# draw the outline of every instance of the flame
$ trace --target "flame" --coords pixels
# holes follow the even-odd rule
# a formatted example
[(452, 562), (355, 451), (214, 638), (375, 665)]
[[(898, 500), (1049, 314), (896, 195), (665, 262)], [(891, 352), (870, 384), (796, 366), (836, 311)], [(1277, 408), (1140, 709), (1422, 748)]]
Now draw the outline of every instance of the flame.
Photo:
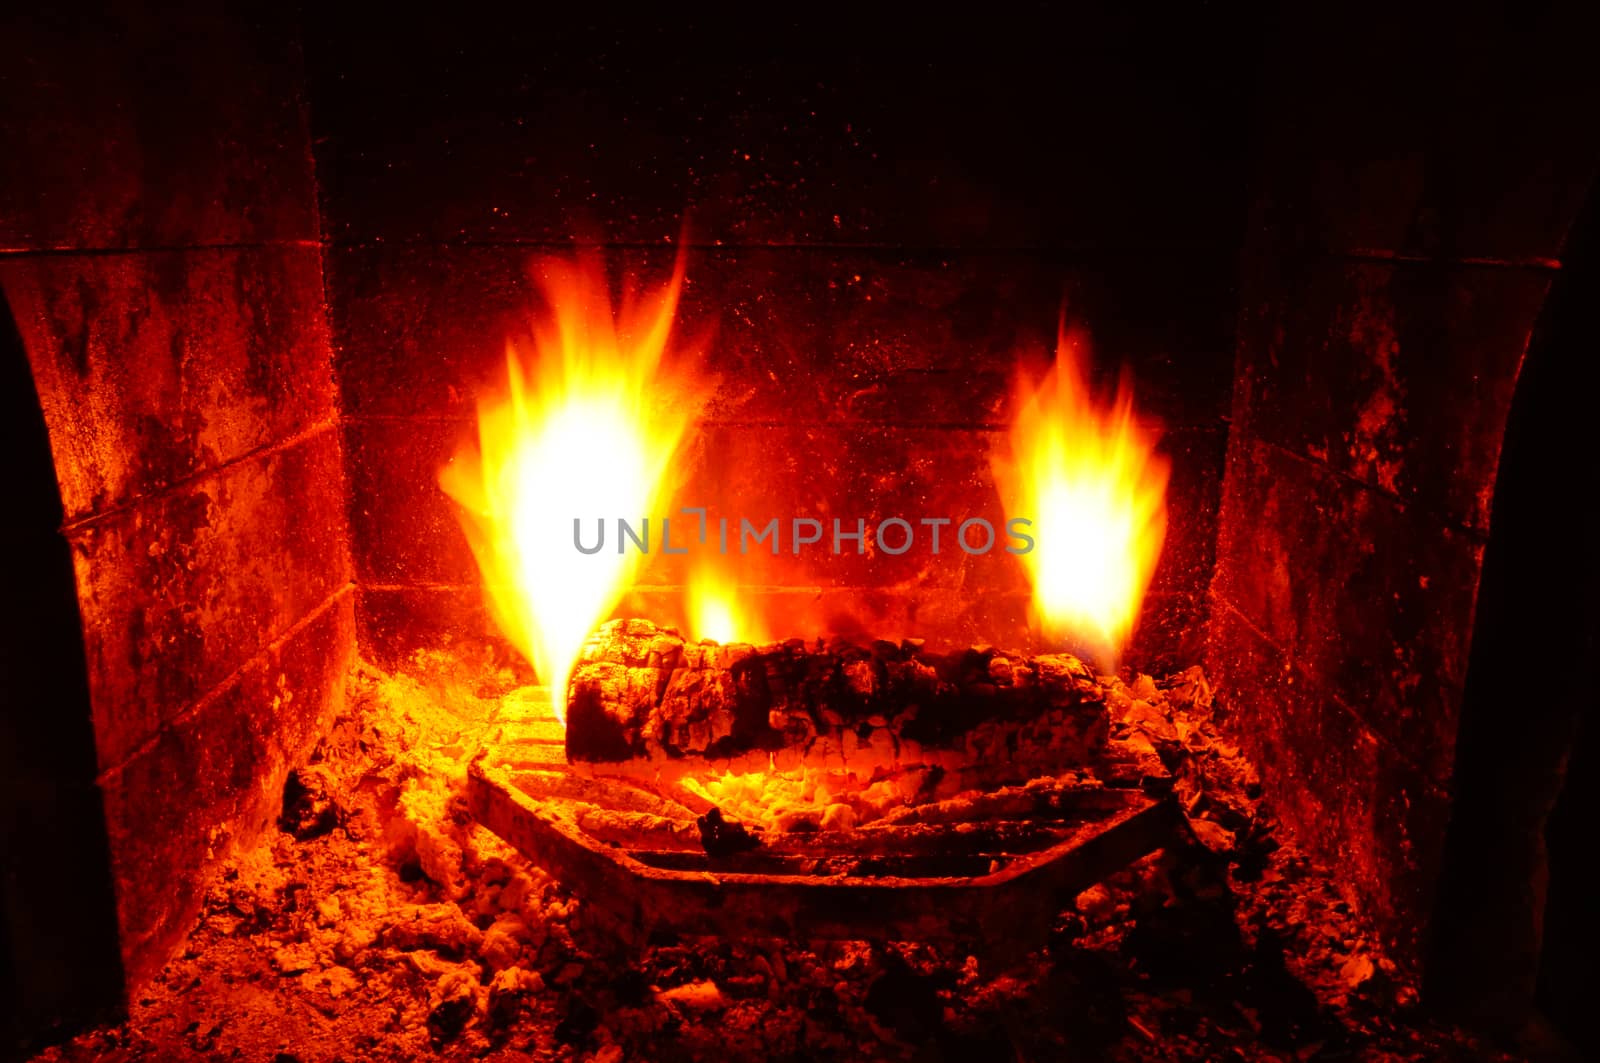
[(730, 575), (718, 566), (702, 562), (692, 571), (686, 590), (686, 604), (690, 636), (697, 640), (712, 640), (723, 644), (738, 643), (762, 644), (769, 641), (768, 633), (759, 616), (740, 602), (736, 584)]
[(1032, 519), (1035, 548), (1021, 556), (1032, 583), (1034, 605), (1046, 637), (1075, 639), (1107, 667), (1112, 667), (1132, 630), (1164, 540), (1166, 525), (1165, 493), (1170, 463), (1155, 451), (1157, 433), (1134, 422), (1131, 385), (1125, 372), (1112, 402), (1097, 403), (1084, 382), (1076, 338), (1062, 326), (1053, 368), (1036, 383), (1023, 376), (1017, 383), (1015, 415), (1009, 438), (1009, 455), (995, 457), (994, 469), (1009, 516)]
[(440, 473), (441, 488), (461, 506), (460, 517), (484, 581), (491, 613), (502, 633), (529, 659), (563, 717), (566, 684), (586, 637), (610, 614), (633, 581), (642, 553), (634, 547), (622, 553), (611, 539), (594, 555), (581, 554), (574, 544), (574, 519), (581, 520), (584, 545), (593, 546), (600, 520), (615, 534), (619, 516), (638, 529), (642, 520), (659, 512), (675, 485), (674, 457), (703, 397), (687, 378), (663, 365), (685, 268), (680, 255), (668, 283), (637, 298), (627, 293), (614, 312), (603, 260), (593, 253), (572, 259), (552, 258), (536, 262), (532, 273), (548, 311), (533, 324), (531, 352), (507, 341), (507, 390), (479, 401), (477, 445), (464, 448)]

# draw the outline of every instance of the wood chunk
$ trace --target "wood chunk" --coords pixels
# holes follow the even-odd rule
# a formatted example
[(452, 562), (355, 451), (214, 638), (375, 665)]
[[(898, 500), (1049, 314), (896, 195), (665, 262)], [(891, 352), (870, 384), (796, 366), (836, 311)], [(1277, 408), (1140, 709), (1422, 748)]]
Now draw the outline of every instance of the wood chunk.
[(608, 622), (587, 642), (568, 689), (567, 752), (571, 760), (605, 762), (658, 757), (723, 759), (759, 751), (800, 750), (807, 756), (880, 764), (915, 758), (924, 749), (955, 750), (977, 757), (1025, 758), (1036, 752), (1054, 768), (1085, 763), (1107, 736), (1104, 693), (1089, 667), (1067, 654), (1027, 657), (983, 647), (951, 654), (926, 653), (919, 642), (876, 642), (870, 649), (838, 640), (794, 640), (760, 647), (685, 642), (677, 633), (638, 619)]

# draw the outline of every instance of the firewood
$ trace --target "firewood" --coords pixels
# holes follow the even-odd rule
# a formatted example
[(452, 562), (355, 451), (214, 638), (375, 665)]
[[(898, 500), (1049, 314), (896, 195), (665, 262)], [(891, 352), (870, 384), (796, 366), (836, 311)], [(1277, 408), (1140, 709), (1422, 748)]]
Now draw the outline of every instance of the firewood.
[(920, 642), (878, 642), (868, 648), (839, 640), (795, 640), (758, 647), (687, 641), (676, 632), (638, 619), (606, 623), (586, 644), (568, 688), (566, 744), (569, 760), (607, 762), (646, 758), (733, 758), (757, 752), (800, 751), (805, 758), (866, 765), (913, 761), (927, 750), (957, 750), (971, 757), (1016, 758), (1020, 745), (1038, 749), (1055, 769), (1084, 763), (1106, 740), (1104, 691), (1087, 665), (1066, 653), (1028, 657), (983, 647), (945, 654), (925, 652)]

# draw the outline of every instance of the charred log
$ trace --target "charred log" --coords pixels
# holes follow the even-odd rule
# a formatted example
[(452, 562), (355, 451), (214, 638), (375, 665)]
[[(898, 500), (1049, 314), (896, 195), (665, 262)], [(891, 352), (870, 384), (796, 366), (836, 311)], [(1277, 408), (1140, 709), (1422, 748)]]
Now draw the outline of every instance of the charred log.
[(926, 653), (919, 641), (879, 642), (868, 648), (836, 640), (809, 642), (797, 639), (761, 647), (687, 642), (675, 632), (637, 619), (606, 623), (588, 642), (568, 688), (567, 753), (573, 761), (613, 761), (660, 756), (726, 758), (759, 751), (799, 751), (802, 755), (888, 761), (916, 760), (924, 750), (958, 750), (971, 756), (1013, 758), (1020, 749), (1047, 750), (1055, 768), (1086, 763), (1107, 737), (1104, 691), (1089, 668), (1070, 655), (1021, 656), (983, 647), (947, 654)]

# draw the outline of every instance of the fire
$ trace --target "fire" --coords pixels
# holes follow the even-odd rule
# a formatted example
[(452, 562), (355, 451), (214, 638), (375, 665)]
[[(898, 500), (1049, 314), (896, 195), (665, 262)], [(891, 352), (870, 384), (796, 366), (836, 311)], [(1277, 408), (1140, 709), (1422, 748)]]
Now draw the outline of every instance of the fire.
[(611, 542), (590, 555), (575, 548), (575, 521), (581, 520), (584, 547), (593, 547), (600, 523), (613, 527), (620, 516), (637, 529), (651, 515), (661, 513), (675, 485), (674, 456), (701, 403), (701, 394), (686, 376), (667, 366), (669, 338), (685, 271), (680, 257), (667, 284), (612, 306), (604, 263), (596, 254), (571, 259), (551, 258), (534, 263), (533, 276), (544, 298), (547, 313), (533, 323), (531, 351), (507, 341), (507, 390), (479, 402), (477, 444), (464, 448), (440, 473), (441, 487), (461, 506), (460, 517), (483, 578), (491, 613), (502, 633), (529, 659), (562, 715), (568, 678), (588, 634), (609, 615), (633, 580), (643, 552)]
[(1008, 455), (995, 457), (994, 468), (1008, 513), (1033, 520), (1034, 549), (1022, 556), (1032, 584), (1034, 605), (1047, 637), (1075, 639), (1107, 666), (1112, 666), (1137, 621), (1140, 605), (1159, 556), (1166, 531), (1165, 493), (1170, 463), (1155, 452), (1156, 433), (1135, 423), (1129, 377), (1125, 374), (1111, 403), (1098, 402), (1088, 391), (1078, 357), (1079, 340), (1062, 327), (1054, 366), (1037, 382), (1019, 378)]
[(690, 637), (699, 640), (709, 639), (723, 644), (738, 643), (760, 644), (769, 640), (765, 626), (757, 615), (740, 602), (736, 582), (718, 566), (700, 563), (693, 572), (686, 588), (686, 604)]

